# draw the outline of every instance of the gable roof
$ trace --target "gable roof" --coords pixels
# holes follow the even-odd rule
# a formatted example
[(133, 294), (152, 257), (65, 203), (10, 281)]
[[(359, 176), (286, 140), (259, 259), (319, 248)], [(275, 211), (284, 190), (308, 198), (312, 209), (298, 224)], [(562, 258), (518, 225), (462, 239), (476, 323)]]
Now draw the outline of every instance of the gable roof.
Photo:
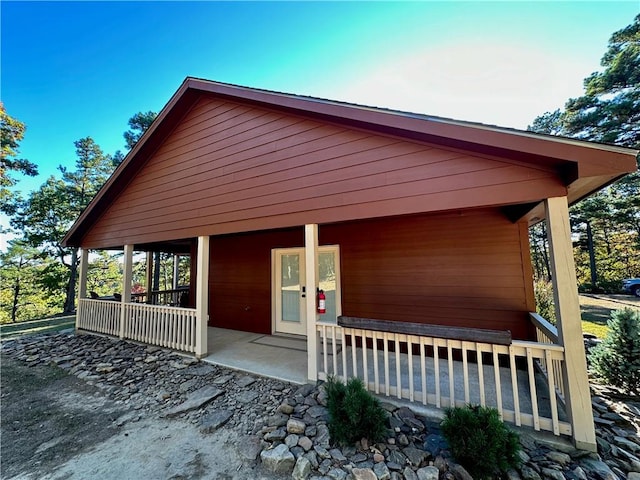
[(153, 154), (199, 99), (204, 95), (260, 106), (345, 126), (437, 145), (469, 151), (479, 155), (507, 158), (525, 164), (550, 167), (557, 170), (568, 188), (569, 201), (573, 203), (629, 172), (636, 171), (636, 150), (522, 131), (518, 130), (413, 113), (251, 88), (188, 77), (164, 107), (153, 123), (115, 171), (65, 236), (64, 245), (79, 245), (85, 234)]

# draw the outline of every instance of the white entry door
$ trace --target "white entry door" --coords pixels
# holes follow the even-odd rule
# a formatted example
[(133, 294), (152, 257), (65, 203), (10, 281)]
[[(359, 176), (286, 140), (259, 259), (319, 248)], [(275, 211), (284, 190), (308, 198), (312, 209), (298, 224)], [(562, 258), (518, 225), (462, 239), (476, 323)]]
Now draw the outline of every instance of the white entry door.
[(305, 272), (305, 263), (304, 248), (297, 248), (293, 249), (276, 249), (274, 257), (275, 303), (275, 332), (306, 335), (306, 312), (305, 303), (306, 299)]
[[(273, 297), (274, 332), (302, 335), (306, 335), (306, 296), (310, 294), (315, 296), (317, 292), (308, 292), (305, 283), (305, 249), (301, 248), (273, 249)], [(340, 314), (339, 261), (338, 246), (325, 246), (318, 249), (319, 286), (325, 291), (326, 299), (326, 314), (322, 316), (324, 320), (335, 321), (336, 316)]]

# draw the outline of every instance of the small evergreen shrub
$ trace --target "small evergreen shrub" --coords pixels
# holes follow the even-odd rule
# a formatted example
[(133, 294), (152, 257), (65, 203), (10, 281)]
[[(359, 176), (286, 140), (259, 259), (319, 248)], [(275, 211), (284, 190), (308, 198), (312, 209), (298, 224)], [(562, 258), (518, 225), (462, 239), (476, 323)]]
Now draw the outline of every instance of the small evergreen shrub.
[(350, 445), (363, 438), (375, 442), (382, 439), (386, 431), (385, 423), (387, 415), (377, 399), (365, 389), (363, 382), (357, 378), (350, 379), (346, 385), (334, 377), (330, 377), (325, 385), (327, 396), (327, 406), (329, 413), (329, 419), (328, 426), (331, 437), (334, 443), (345, 445)]
[(503, 472), (518, 465), (519, 461), (518, 453), (521, 448), (518, 435), (507, 427), (500, 419), (498, 411), (493, 408), (469, 405), (465, 407), (448, 408), (445, 412), (445, 418), (441, 426), (442, 432), (449, 444), (453, 457), (459, 463), (476, 479), (494, 478), (499, 472)]
[(633, 395), (640, 395), (640, 310), (627, 308), (613, 312), (608, 322), (609, 331), (603, 342), (593, 348), (589, 356), (589, 361), (592, 371), (603, 380)]
[(555, 309), (553, 287), (551, 282), (544, 280), (537, 280), (534, 284), (534, 291), (536, 306), (536, 310), (538, 314), (551, 323), (555, 325), (556, 323)]

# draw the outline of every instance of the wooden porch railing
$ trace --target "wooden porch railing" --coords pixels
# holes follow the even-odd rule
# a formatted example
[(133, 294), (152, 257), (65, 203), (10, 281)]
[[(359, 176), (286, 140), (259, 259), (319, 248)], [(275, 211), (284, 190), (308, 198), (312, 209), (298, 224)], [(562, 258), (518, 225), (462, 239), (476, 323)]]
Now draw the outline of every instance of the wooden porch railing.
[(77, 317), (76, 324), (79, 329), (115, 336), (119, 335), (120, 326), (121, 304), (114, 301), (84, 298), (79, 300), (77, 312)]
[(536, 363), (544, 360), (547, 364), (564, 361), (564, 348), (558, 345), (525, 341), (514, 341), (509, 345), (487, 343), (344, 327), (335, 324), (318, 323), (318, 379), (325, 380), (331, 375), (345, 379), (352, 377), (361, 378), (369, 391), (438, 407), (459, 406), (471, 403), (495, 407), (505, 421), (559, 434), (571, 435), (571, 424), (561, 419), (555, 395), (551, 394), (542, 402), (545, 392), (555, 392), (555, 375), (547, 376), (546, 385), (536, 383)]
[[(532, 322), (536, 329), (536, 338), (539, 343), (551, 345), (558, 345), (560, 344), (556, 327), (536, 313), (530, 312), (529, 315)], [(545, 358), (540, 360), (539, 364), (541, 369), (548, 377), (550, 370), (553, 377), (556, 391), (562, 402), (565, 402), (565, 389), (562, 369), (564, 364), (559, 360)]]
[(168, 348), (190, 352), (195, 352), (196, 313), (195, 309), (131, 303), (125, 303), (125, 319), (124, 336), (131, 339)]
[(121, 319), (123, 303), (114, 301), (83, 298), (79, 302), (77, 316), (77, 327), (80, 329), (114, 336), (118, 336), (154, 345), (195, 353), (196, 333), (196, 309), (131, 303), (124, 303), (124, 328), (121, 329)]
[(131, 295), (134, 302), (139, 303), (144, 303), (154, 305), (180, 306), (182, 302), (182, 297), (189, 294), (189, 287), (181, 287), (177, 289), (152, 291), (150, 292), (135, 293)]

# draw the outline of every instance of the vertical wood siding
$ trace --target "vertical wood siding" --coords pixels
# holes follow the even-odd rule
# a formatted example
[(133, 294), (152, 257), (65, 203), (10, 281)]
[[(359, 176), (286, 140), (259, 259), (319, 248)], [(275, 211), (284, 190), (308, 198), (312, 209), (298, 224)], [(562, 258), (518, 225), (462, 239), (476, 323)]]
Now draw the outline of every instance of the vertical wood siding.
[(479, 157), (466, 153), (325, 123), (301, 117), (204, 96), (185, 117), (83, 239), (84, 247), (100, 247), (287, 227), (309, 223), (326, 223), (378, 216), (385, 216), (539, 200), (550, 195), (564, 195), (566, 190), (555, 173), (544, 168), (533, 168), (506, 161)]

